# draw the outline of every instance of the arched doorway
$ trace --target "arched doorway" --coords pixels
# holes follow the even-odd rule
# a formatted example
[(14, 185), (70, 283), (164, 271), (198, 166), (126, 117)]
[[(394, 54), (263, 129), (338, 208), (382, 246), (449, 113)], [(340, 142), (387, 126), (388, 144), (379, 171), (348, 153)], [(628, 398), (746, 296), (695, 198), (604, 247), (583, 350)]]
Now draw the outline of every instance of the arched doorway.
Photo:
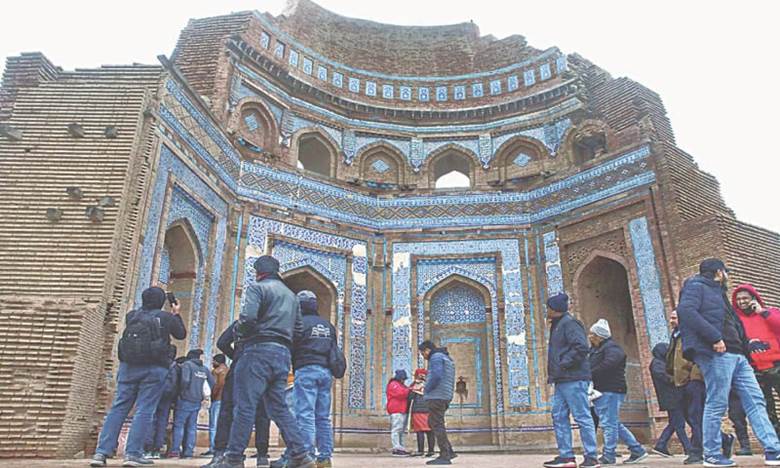
[(192, 343), (190, 333), (192, 329), (193, 312), (196, 299), (195, 295), (198, 273), (201, 262), (201, 256), (196, 237), (191, 227), (186, 220), (174, 222), (166, 232), (164, 240), (164, 247), (168, 270), (167, 278), (161, 278), (168, 281), (161, 286), (168, 291), (174, 293), (181, 306), (180, 313), (188, 332), (188, 336), (183, 340), (178, 340), (171, 338), (172, 342), (177, 348), (177, 355), (183, 355), (188, 351), (188, 343)]
[(448, 423), (454, 428), (478, 428), (478, 430), (459, 433), (455, 436), (460, 444), (473, 445), (490, 445), (496, 442), (490, 429), (494, 426), (492, 417), (495, 413), (492, 383), (495, 374), (492, 343), (491, 338), (490, 296), (488, 290), (482, 285), (464, 277), (453, 275), (442, 281), (428, 292), (424, 300), (425, 320), (424, 335), (439, 346), (447, 348), (456, 365), (456, 380), (468, 393), (455, 393), (448, 415)]
[(331, 177), (335, 176), (335, 153), (322, 135), (316, 132), (312, 132), (301, 136), (298, 141), (298, 158), (297, 163), (299, 168), (311, 173), (326, 177)]
[(325, 277), (315, 270), (309, 267), (303, 267), (291, 270), (282, 274), (284, 280), (287, 285), (293, 292), (297, 293), (303, 290), (310, 290), (316, 295), (318, 303), (318, 315), (336, 325), (337, 294), (335, 288)]
[[(623, 349), (627, 355), (626, 372), (628, 391), (621, 418), (629, 422), (648, 422), (646, 388), (652, 388), (652, 383), (643, 383), (643, 374), (639, 355), (639, 351), (627, 270), (618, 260), (596, 254), (581, 270), (577, 278), (577, 310), (587, 329), (600, 318), (606, 319), (609, 323), (613, 338)], [(631, 430), (645, 443), (649, 434), (645, 429), (637, 430)]]

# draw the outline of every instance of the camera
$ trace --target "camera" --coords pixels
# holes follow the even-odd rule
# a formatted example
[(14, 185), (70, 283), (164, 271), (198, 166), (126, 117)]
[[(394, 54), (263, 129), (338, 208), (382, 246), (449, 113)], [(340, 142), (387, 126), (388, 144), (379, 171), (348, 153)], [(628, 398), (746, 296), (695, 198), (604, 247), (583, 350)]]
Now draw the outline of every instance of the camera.
[(166, 295), (169, 304), (173, 306), (178, 305), (178, 301), (175, 296), (174, 293), (170, 292), (167, 292)]

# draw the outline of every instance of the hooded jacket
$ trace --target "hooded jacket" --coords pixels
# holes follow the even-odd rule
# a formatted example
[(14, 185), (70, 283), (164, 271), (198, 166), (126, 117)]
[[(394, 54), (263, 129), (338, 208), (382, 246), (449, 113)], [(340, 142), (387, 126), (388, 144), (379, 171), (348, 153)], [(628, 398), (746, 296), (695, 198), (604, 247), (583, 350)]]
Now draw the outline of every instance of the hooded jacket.
[(746, 344), (744, 332), (741, 321), (737, 319), (736, 315), (727, 299), (720, 283), (703, 275), (696, 275), (685, 281), (677, 308), (677, 312), (683, 348), (683, 355), (687, 360), (695, 361), (697, 357), (704, 358), (711, 357), (716, 354), (712, 346), (724, 338), (722, 333), (727, 314), (731, 314), (743, 349)]
[(329, 359), (330, 351), (336, 339), (336, 328), (326, 320), (320, 317), (317, 312), (316, 305), (313, 308), (302, 305), (301, 309), (303, 326), (303, 333), (295, 342), (293, 348), (293, 369), (297, 370), (302, 367), (312, 365), (316, 365), (329, 368)]
[[(149, 314), (156, 318), (160, 328), (161, 337), (169, 344), (171, 335), (176, 339), (181, 340), (186, 337), (186, 328), (180, 315), (161, 310), (164, 305), (166, 298), (165, 292), (160, 288), (154, 286), (143, 291), (142, 296), (142, 307), (128, 312), (126, 316), (126, 323), (129, 323), (135, 318), (136, 314)], [(167, 368), (170, 367), (172, 360), (168, 355), (160, 356), (158, 361), (150, 364), (162, 366)]]
[(682, 394), (674, 384), (671, 376), (667, 373), (666, 364), (666, 358), (669, 347), (667, 343), (657, 343), (652, 350), (652, 360), (649, 369), (654, 386), (660, 410), (667, 411), (675, 409), (679, 407), (682, 401)]
[(449, 355), (446, 348), (434, 348), (429, 355), (429, 362), (428, 375), (424, 395), (424, 400), (442, 400), (451, 401), (453, 397), (455, 382), (455, 367), (454, 362)]
[[(761, 342), (767, 349), (761, 351), (757, 350), (749, 354), (752, 366), (758, 371), (763, 371), (780, 366), (780, 309), (774, 308), (767, 308), (762, 298), (755, 288), (749, 284), (743, 284), (736, 287), (732, 294), (732, 305), (744, 328), (746, 337), (749, 342), (755, 340)], [(744, 312), (737, 306), (736, 297), (739, 291), (748, 291), (766, 311), (761, 314)]]
[(207, 381), (212, 389), (215, 384), (214, 379), (209, 370), (205, 367), (200, 359), (189, 359), (181, 365), (180, 399), (192, 402), (200, 403), (204, 399), (203, 390), (203, 382)]
[(403, 382), (393, 378), (388, 384), (386, 389), (387, 403), (387, 414), (405, 414), (408, 410), (408, 398), (410, 390)]
[(625, 375), (626, 355), (618, 343), (611, 338), (607, 338), (602, 341), (598, 347), (592, 347), (589, 357), (589, 361), (594, 389), (602, 392), (621, 393), (625, 394), (627, 390)]
[(246, 344), (262, 342), (275, 342), (291, 348), (295, 338), (301, 336), (303, 325), (298, 298), (284, 283), (278, 274), (271, 274), (249, 286), (246, 291), (246, 299), (240, 315), (241, 340)]
[(560, 317), (552, 321), (548, 345), (548, 356), (547, 367), (548, 383), (557, 383), (573, 381), (591, 381), (591, 371), (588, 358), (589, 348), (584, 326), (567, 312)]

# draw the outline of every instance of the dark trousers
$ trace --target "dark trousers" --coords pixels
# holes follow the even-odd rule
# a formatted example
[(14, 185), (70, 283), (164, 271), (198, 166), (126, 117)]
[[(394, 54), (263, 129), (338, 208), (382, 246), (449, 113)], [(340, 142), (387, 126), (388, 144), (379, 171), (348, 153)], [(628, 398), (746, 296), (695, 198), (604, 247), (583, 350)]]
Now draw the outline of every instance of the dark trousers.
[(450, 459), (454, 452), (448, 438), (445, 425), (445, 414), (451, 402), (447, 400), (434, 399), (426, 401), (429, 408), (429, 423), (431, 427), (437, 443), (440, 449), (440, 457)]
[(747, 420), (745, 411), (737, 393), (733, 390), (729, 393), (728, 410), (728, 417), (734, 425), (735, 432), (741, 448), (750, 448), (750, 444), (748, 432)]
[(686, 454), (690, 452), (691, 448), (691, 443), (686, 432), (686, 424), (685, 413), (682, 408), (675, 408), (667, 411), (668, 417), (668, 423), (660, 435), (656, 442), (655, 447), (667, 451), (668, 449), (668, 444), (673, 434), (676, 434)]
[(163, 397), (158, 404), (155, 414), (153, 416), (152, 428), (147, 433), (147, 439), (145, 444), (147, 451), (160, 451), (165, 441), (167, 433), (167, 427), (169, 422), (171, 409), (174, 402), (174, 398), (167, 398)]
[[(227, 447), (234, 413), (234, 375), (232, 367), (226, 375), (225, 384), (223, 388), (222, 401), (218, 418), (216, 432), (214, 440), (214, 451), (217, 453), (224, 453)], [(267, 456), (268, 454), (270, 431), (270, 419), (267, 414), (263, 399), (258, 404), (255, 419), (255, 445), (258, 456)]]
[(426, 437), (428, 444), (428, 453), (433, 453), (435, 449), (435, 434), (431, 431), (427, 431), (425, 432), (418, 432), (416, 433), (418, 452), (423, 454), (424, 450)]
[(775, 431), (780, 433), (780, 421), (778, 421), (777, 411), (774, 397), (773, 390), (780, 395), (780, 375), (776, 373), (757, 373), (756, 376), (760, 387), (765, 397), (768, 416), (775, 429)]
[(685, 420), (691, 428), (691, 447), (690, 454), (702, 456), (703, 452), (702, 431), (704, 405), (706, 397), (704, 381), (691, 381), (683, 387), (683, 407), (685, 410)]

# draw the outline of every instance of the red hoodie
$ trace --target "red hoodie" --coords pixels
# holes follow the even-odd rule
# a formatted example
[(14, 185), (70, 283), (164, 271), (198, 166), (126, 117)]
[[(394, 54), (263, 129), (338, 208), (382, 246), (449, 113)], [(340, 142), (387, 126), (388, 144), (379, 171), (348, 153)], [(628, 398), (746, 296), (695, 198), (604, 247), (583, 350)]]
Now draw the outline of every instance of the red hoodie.
[[(754, 368), (760, 372), (780, 365), (780, 309), (774, 308), (767, 308), (760, 295), (751, 284), (742, 284), (735, 288), (732, 294), (732, 304), (738, 316), (743, 324), (748, 341), (757, 340), (767, 343), (769, 347), (767, 351), (751, 353), (750, 357)], [(739, 291), (748, 291), (766, 311), (762, 314), (755, 313), (747, 314), (737, 306), (736, 297)]]

